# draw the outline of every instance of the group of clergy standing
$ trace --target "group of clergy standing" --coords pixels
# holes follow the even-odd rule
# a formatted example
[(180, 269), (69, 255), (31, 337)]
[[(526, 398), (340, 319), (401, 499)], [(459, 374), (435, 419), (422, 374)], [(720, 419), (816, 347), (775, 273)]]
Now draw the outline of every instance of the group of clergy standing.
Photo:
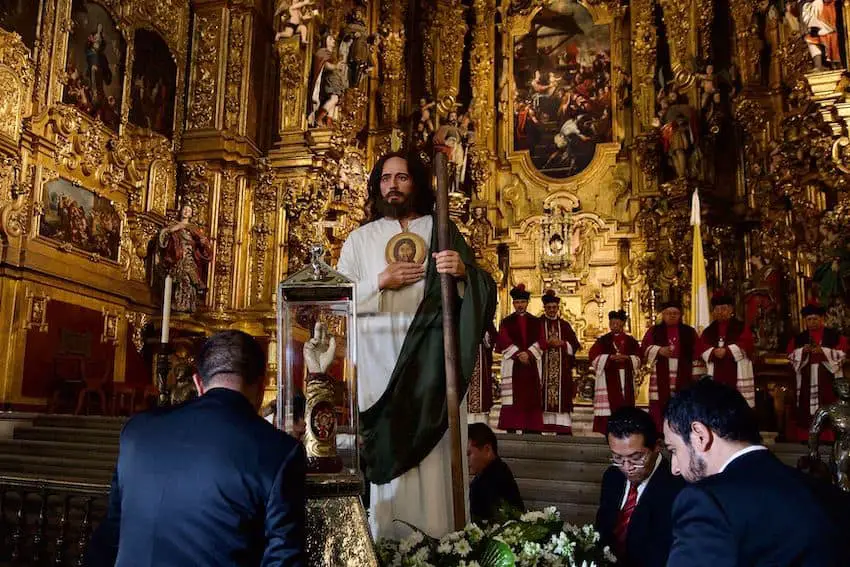
[[(747, 324), (735, 317), (735, 298), (719, 290), (711, 299), (713, 321), (701, 334), (682, 321), (682, 304), (674, 300), (660, 304), (661, 321), (648, 329), (640, 342), (626, 331), (628, 315), (623, 309), (608, 313), (610, 332), (598, 337), (588, 354), (595, 380), (593, 403), (593, 431), (605, 434), (609, 415), (622, 407), (635, 405), (642, 374), (649, 374), (649, 412), (660, 431), (662, 424), (663, 409), (673, 394), (705, 376), (737, 389), (752, 408), (756, 405), (753, 363), (755, 340)], [(514, 312), (502, 320), (498, 332), (491, 324), (479, 353), (479, 371), (474, 374), (470, 400), (470, 421), (485, 421), (493, 404), (492, 381), (489, 371), (493, 348), (501, 354), (500, 410), (498, 428), (510, 432), (571, 435), (575, 384), (573, 378), (576, 356), (582, 346), (569, 322), (561, 317), (560, 300), (552, 289), (542, 296), (544, 314), (539, 318), (528, 312), (530, 293), (522, 283), (510, 290)], [(812, 417), (818, 407), (835, 402), (832, 379), (840, 371), (848, 349), (848, 340), (835, 331), (825, 327), (825, 309), (811, 302), (802, 311), (805, 330), (793, 338), (788, 345), (788, 357), (796, 376), (794, 412), (787, 421), (785, 436), (789, 441), (806, 441)]]

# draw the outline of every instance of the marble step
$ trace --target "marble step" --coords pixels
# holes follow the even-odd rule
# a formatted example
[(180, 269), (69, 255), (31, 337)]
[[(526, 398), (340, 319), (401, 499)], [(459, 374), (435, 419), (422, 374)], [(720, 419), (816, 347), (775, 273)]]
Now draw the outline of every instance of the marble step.
[(86, 443), (42, 441), (21, 439), (13, 439), (11, 440), (0, 440), (0, 454), (13, 454), (31, 456), (42, 456), (83, 459), (91, 457), (116, 460), (118, 453), (118, 445), (94, 445)]
[(579, 461), (542, 461), (527, 459), (516, 459), (503, 457), (503, 461), (509, 466), (516, 479), (534, 479), (547, 480), (555, 482), (564, 481), (600, 482), (602, 476), (609, 463), (587, 463)]
[(576, 481), (572, 480), (562, 481), (555, 481), (539, 479), (530, 479), (524, 478), (517, 481), (521, 494), (525, 500), (542, 501), (553, 503), (598, 505), (602, 485), (598, 481)]
[(128, 419), (124, 417), (96, 416), (78, 416), (58, 414), (43, 414), (33, 418), (33, 425), (39, 427), (51, 427), (72, 428), (90, 430), (98, 430), (119, 431)]
[(87, 443), (100, 446), (118, 446), (120, 430), (116, 429), (83, 429), (67, 427), (51, 427), (23, 426), (15, 429), (13, 438), (21, 440), (34, 440), (75, 443)]

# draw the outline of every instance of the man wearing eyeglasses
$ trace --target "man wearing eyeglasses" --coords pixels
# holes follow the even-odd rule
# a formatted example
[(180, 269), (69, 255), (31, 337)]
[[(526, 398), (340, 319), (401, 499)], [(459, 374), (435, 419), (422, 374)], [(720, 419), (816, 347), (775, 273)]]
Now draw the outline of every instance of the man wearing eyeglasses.
[(618, 565), (629, 567), (665, 567), (672, 542), (671, 512), (674, 501), (685, 482), (672, 474), (670, 464), (660, 453), (661, 439), (653, 420), (646, 411), (628, 406), (615, 411), (608, 420), (607, 437), (612, 463), (603, 476), (600, 503), (596, 519), (596, 527), (600, 534), (602, 545), (609, 546), (618, 558)]

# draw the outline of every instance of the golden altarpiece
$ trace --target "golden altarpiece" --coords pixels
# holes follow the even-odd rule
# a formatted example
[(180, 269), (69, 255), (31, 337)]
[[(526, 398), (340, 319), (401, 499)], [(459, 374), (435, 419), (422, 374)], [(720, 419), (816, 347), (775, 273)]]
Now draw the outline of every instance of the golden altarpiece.
[[(641, 336), (662, 299), (688, 297), (691, 251), (688, 203), (695, 188), (702, 198), (709, 287), (732, 289), (758, 340), (760, 390), (782, 392), (784, 343), (799, 326), (798, 309), (813, 295), (830, 307), (830, 323), (848, 332), (847, 287), (850, 273), (847, 116), (850, 5), (840, 0), (407, 0), (1, 0), (0, 5), (0, 317), (0, 396), (8, 408), (75, 410), (74, 387), (120, 393), (150, 391), (154, 352), (162, 337), (172, 345), (173, 392), (179, 393), (195, 340), (219, 328), (240, 328), (262, 338), (269, 349), (270, 375), (275, 375), (275, 285), (305, 265), (312, 244), (324, 246), (333, 263), (347, 234), (365, 221), (367, 173), (379, 155), (391, 150), (414, 151), (430, 160), (435, 137), (452, 148), (451, 213), (500, 287), (499, 318), (511, 311), (507, 290), (522, 282), (537, 296), (550, 287), (563, 297), (562, 310), (586, 345), (606, 330), (608, 309), (627, 309), (632, 333)], [(160, 337), (164, 265), (180, 274), (168, 283), (171, 300), (170, 336)]]

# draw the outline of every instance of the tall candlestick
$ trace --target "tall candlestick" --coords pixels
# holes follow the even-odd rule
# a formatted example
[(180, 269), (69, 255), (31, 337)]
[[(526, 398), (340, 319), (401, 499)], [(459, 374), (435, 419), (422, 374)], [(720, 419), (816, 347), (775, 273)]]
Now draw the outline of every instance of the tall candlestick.
[(163, 298), (163, 307), (161, 341), (162, 344), (167, 344), (169, 341), (169, 328), (171, 307), (172, 295), (172, 285), (173, 281), (171, 276), (169, 274), (165, 279)]

